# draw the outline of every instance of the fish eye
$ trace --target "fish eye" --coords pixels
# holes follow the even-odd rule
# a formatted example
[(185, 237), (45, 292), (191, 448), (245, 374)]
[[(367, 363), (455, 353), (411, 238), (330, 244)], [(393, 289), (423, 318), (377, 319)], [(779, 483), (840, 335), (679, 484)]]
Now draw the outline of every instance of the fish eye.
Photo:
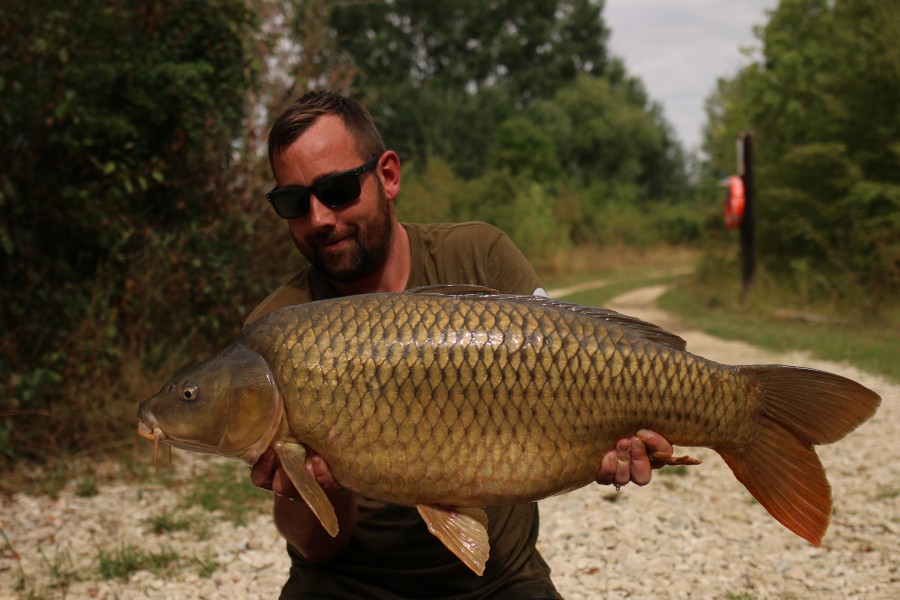
[(181, 397), (183, 401), (189, 402), (193, 402), (199, 398), (199, 388), (194, 382), (189, 382), (184, 384), (181, 390)]

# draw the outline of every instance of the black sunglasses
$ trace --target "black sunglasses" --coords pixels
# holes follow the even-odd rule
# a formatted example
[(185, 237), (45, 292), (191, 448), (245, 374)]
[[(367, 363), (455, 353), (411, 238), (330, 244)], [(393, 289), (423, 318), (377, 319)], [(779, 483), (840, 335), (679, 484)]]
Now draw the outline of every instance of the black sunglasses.
[(308, 214), (310, 207), (310, 195), (315, 195), (318, 200), (330, 208), (336, 208), (356, 200), (361, 194), (360, 176), (364, 173), (373, 169), (381, 156), (376, 156), (359, 167), (327, 176), (308, 187), (302, 186), (295, 186), (273, 189), (266, 196), (276, 212), (281, 218), (288, 219), (300, 218)]

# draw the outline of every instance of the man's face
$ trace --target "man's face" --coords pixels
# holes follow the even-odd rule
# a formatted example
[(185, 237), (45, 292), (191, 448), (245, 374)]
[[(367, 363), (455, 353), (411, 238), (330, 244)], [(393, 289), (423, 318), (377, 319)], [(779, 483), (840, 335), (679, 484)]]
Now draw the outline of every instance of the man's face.
[[(359, 199), (346, 205), (335, 208), (326, 207), (313, 195), (310, 200), (310, 212), (303, 217), (287, 220), (294, 243), (304, 256), (330, 280), (349, 283), (357, 281), (375, 272), (384, 266), (390, 246), (392, 229), (390, 205), (378, 176), (376, 170), (360, 175), (361, 193)], [(358, 155), (351, 137), (338, 117), (326, 116), (320, 118), (273, 162), (278, 188), (290, 186), (309, 186), (326, 176), (358, 167), (372, 157)]]

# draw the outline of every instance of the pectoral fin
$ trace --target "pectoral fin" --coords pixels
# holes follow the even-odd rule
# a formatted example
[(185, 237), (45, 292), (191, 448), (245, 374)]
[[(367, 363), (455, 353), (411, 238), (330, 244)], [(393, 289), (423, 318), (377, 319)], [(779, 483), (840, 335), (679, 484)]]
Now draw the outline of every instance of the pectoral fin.
[(417, 509), (432, 533), (455, 555), (467, 566), (479, 576), (483, 574), (490, 550), (487, 529), (487, 516), (484, 510), (477, 508), (462, 508), (427, 505), (417, 505)]
[(324, 529), (333, 537), (337, 536), (339, 528), (334, 508), (324, 491), (306, 467), (306, 450), (302, 445), (294, 443), (280, 443), (274, 444), (274, 449), (287, 475), (313, 513), (317, 516)]

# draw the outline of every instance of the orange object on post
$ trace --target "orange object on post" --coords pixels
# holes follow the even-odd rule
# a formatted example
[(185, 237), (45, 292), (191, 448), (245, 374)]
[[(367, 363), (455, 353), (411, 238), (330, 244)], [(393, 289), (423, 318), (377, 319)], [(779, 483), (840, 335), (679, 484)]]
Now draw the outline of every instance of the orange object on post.
[(725, 224), (730, 229), (736, 229), (740, 227), (743, 221), (745, 202), (744, 186), (742, 178), (737, 176), (729, 176), (727, 184), (726, 197), (724, 205), (725, 215)]

